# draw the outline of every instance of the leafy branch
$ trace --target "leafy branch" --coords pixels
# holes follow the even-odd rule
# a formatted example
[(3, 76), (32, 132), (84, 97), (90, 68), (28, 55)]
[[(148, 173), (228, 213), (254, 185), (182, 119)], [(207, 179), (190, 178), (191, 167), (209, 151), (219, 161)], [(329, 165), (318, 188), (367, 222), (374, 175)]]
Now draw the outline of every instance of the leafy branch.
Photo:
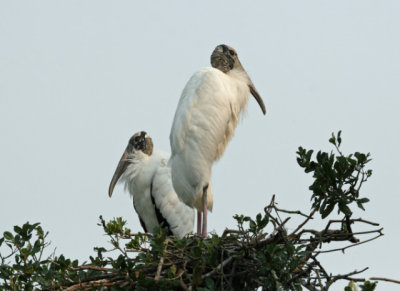
[[(368, 268), (349, 270), (344, 274), (331, 274), (319, 259), (329, 252), (343, 252), (383, 236), (383, 228), (377, 223), (361, 218), (352, 218), (352, 208), (356, 205), (362, 209), (369, 200), (361, 195), (361, 187), (373, 173), (364, 167), (370, 160), (370, 154), (355, 153), (345, 156), (340, 149), (341, 131), (337, 135), (333, 135), (329, 141), (335, 146), (336, 154), (319, 151), (313, 161), (312, 157), (313, 151), (299, 147), (297, 161), (306, 173), (312, 173), (314, 181), (310, 188), (312, 192), (312, 209), (308, 212), (283, 209), (277, 206), (275, 194), (260, 214), (255, 216), (235, 215), (237, 229), (226, 229), (221, 236), (214, 234), (205, 239), (192, 235), (179, 239), (167, 236), (167, 231), (161, 227), (150, 233), (133, 233), (121, 217), (106, 221), (101, 215), (99, 225), (110, 240), (110, 247), (94, 247), (95, 255), (89, 257), (89, 262), (81, 262), (52, 254), (44, 259), (45, 249), (50, 246), (46, 240), (48, 233), (43, 231), (39, 223), (14, 226), (14, 233), (6, 231), (0, 239), (0, 290), (7, 290), (165, 290), (256, 290), (260, 287), (264, 290), (303, 290), (324, 291), (329, 289), (339, 280), (349, 281), (346, 291), (356, 290), (356, 282), (363, 291), (374, 290), (377, 284), (359, 276)], [(327, 218), (335, 207), (344, 215), (342, 219), (329, 220), (321, 230), (308, 227), (311, 221)], [(399, 283), (393, 279), (373, 277), (374, 281), (382, 280)], [(303, 218), (301, 223), (292, 225), (293, 217)], [(337, 242), (348, 242), (345, 246), (336, 247), (331, 245)], [(370, 226), (368, 230), (357, 230), (362, 225)], [(315, 216), (318, 211), (321, 218)]]
[(345, 156), (340, 150), (341, 142), (341, 130), (335, 137), (334, 133), (328, 141), (334, 145), (338, 155), (331, 152), (330, 153), (319, 151), (316, 156), (316, 160), (312, 160), (313, 150), (306, 150), (300, 146), (297, 152), (298, 156), (297, 161), (300, 167), (304, 168), (305, 173), (313, 173), (314, 183), (308, 188), (313, 192), (312, 197), (313, 202), (312, 207), (318, 209), (323, 219), (326, 218), (337, 205), (338, 209), (338, 214), (342, 213), (348, 216), (353, 215), (349, 205), (355, 202), (360, 209), (365, 210), (363, 205), (370, 200), (367, 198), (360, 198), (360, 190), (362, 186), (372, 174), (372, 169), (365, 169), (366, 165), (371, 161), (369, 153), (365, 154), (358, 152)]

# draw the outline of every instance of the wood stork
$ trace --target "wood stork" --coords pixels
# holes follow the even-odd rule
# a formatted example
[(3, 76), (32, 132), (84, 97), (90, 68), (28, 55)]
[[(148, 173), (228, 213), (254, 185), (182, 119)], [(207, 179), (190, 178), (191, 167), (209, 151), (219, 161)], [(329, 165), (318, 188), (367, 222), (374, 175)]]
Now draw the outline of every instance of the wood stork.
[(202, 68), (192, 76), (184, 88), (177, 107), (170, 134), (170, 141), (172, 153), (169, 162), (172, 172), (172, 180), (174, 188), (180, 199), (188, 205), (197, 209), (198, 213), (197, 234), (201, 233), (201, 212), (203, 214), (202, 236), (207, 237), (207, 210), (211, 210), (212, 204), (212, 193), (210, 186), (211, 169), (213, 162), (221, 158), (228, 143), (232, 138), (239, 119), (247, 107), (250, 92), (254, 97), (265, 115), (266, 111), (264, 103), (253, 83), (241, 64), (235, 50), (227, 45), (218, 45), (211, 55), (211, 67)]
[(125, 183), (125, 187), (130, 193), (133, 198), (133, 204), (135, 209), (138, 214), (140, 222), (145, 232), (151, 231), (161, 223), (168, 227), (169, 233), (178, 237), (181, 237), (193, 231), (194, 217), (194, 210), (179, 200), (177, 195), (174, 190), (171, 180), (171, 169), (167, 166), (169, 155), (160, 151), (153, 152), (153, 141), (144, 131), (140, 131), (132, 136), (120, 160), (109, 187), (109, 195), (111, 198), (115, 185), (119, 179)]

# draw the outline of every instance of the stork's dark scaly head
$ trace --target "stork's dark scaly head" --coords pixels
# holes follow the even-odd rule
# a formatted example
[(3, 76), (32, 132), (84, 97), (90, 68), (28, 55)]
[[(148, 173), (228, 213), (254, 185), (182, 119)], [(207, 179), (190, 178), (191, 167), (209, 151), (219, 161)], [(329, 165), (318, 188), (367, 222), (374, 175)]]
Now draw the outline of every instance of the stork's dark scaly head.
[(229, 72), (231, 70), (236, 67), (242, 67), (238, 58), (236, 51), (232, 48), (226, 45), (222, 44), (223, 45), (218, 45), (214, 50), (211, 56), (211, 66), (220, 70), (225, 73)]
[(254, 97), (258, 103), (262, 110), (264, 115), (266, 114), (265, 104), (259, 94), (250, 78), (247, 74), (240, 62), (237, 54), (235, 50), (231, 47), (227, 45), (221, 44), (216, 47), (213, 52), (211, 56), (211, 66), (225, 73), (229, 73), (230, 70), (236, 69), (244, 72), (247, 76), (247, 82), (251, 93)]
[(152, 155), (153, 151), (153, 144), (152, 139), (148, 136), (146, 132), (143, 131), (136, 133), (131, 137), (127, 146), (119, 162), (112, 179), (109, 188), (109, 196), (111, 197), (114, 188), (117, 182), (127, 168), (130, 162), (129, 155), (135, 154), (137, 152), (142, 152), (147, 155)]
[(142, 131), (141, 132), (135, 133), (130, 139), (127, 148), (128, 153), (132, 153), (135, 151), (141, 151), (147, 155), (151, 155), (153, 151), (153, 144), (152, 139), (148, 136), (146, 132)]

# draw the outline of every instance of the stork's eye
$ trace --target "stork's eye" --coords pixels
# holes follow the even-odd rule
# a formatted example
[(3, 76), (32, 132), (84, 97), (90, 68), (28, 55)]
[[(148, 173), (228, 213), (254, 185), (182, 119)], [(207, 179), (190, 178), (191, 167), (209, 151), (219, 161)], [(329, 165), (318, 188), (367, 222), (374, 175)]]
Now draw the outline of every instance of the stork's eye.
[(229, 50), (230, 55), (233, 56), (234, 56), (235, 52), (233, 50)]
[(139, 136), (136, 136), (134, 139), (135, 142), (138, 142), (140, 138)]

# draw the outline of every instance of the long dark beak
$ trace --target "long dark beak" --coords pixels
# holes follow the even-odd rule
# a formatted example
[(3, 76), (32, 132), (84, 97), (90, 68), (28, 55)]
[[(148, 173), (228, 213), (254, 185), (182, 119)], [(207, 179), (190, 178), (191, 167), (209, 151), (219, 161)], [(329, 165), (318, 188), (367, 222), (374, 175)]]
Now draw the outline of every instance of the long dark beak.
[(109, 197), (111, 197), (115, 186), (117, 183), (117, 182), (122, 175), (128, 167), (129, 163), (127, 159), (128, 155), (128, 150), (126, 149), (123, 154), (116, 169), (110, 184), (109, 189)]
[(251, 94), (252, 94), (258, 103), (261, 108), (262, 111), (264, 115), (266, 114), (266, 110), (265, 105), (261, 97), (255, 87), (253, 83), (250, 81), (249, 87), (250, 89)]

